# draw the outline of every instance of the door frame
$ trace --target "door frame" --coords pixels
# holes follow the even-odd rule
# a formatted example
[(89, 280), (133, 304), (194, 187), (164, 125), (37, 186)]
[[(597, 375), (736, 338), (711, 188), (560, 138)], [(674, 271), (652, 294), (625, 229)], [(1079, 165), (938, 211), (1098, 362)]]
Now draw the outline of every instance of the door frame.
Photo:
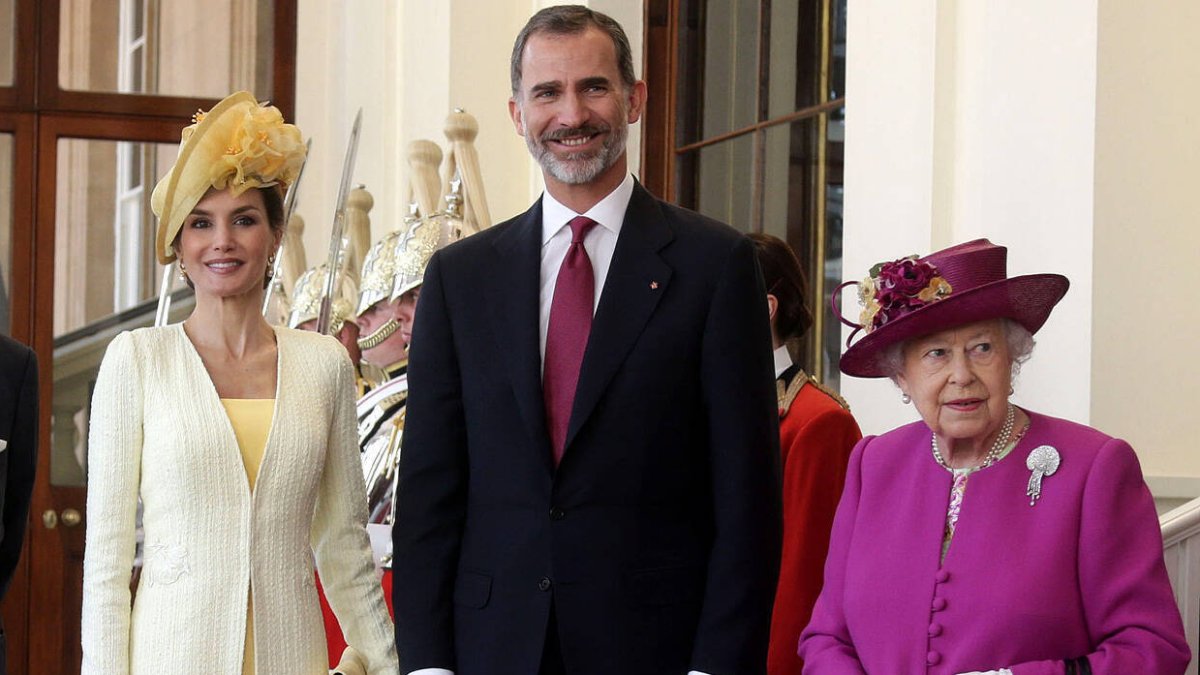
[[(70, 138), (176, 143), (180, 132), (197, 108), (209, 109), (218, 99), (63, 90), (58, 80), (60, 0), (14, 0), (13, 85), (0, 88), (0, 133), (14, 134), (10, 332), (15, 339), (32, 346), (39, 357), (39, 453), (37, 471), (22, 555), (2, 607), (8, 650), (9, 674), (79, 672), (78, 615), (65, 616), (64, 602), (78, 606), (82, 593), (80, 579), (85, 527), (47, 529), (42, 514), (71, 507), (84, 514), (85, 488), (54, 487), (50, 483), (51, 422), (53, 395), (53, 321), (57, 147), (59, 139)], [(288, 118), (294, 117), (298, 0), (273, 0), (273, 59), (270, 101)]]

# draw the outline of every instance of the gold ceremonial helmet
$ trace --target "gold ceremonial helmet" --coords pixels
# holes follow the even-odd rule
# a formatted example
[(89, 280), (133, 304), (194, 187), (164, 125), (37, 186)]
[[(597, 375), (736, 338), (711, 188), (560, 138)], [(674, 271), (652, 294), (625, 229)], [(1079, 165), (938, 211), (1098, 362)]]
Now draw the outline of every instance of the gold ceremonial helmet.
[[(323, 264), (305, 271), (297, 280), (294, 286), (290, 312), (287, 323), (289, 328), (298, 328), (301, 324), (318, 318), (323, 292), (328, 279), (328, 264)], [(342, 272), (338, 294), (331, 304), (330, 323), (330, 334), (336, 335), (347, 321), (353, 317), (354, 302), (357, 295), (354, 282), (350, 275)]]
[(259, 103), (250, 93), (242, 91), (230, 95), (207, 112), (196, 112), (192, 124), (182, 131), (179, 154), (170, 171), (156, 185), (151, 198), (151, 209), (158, 218), (156, 252), (159, 262), (165, 265), (176, 259), (172, 244), (187, 216), (210, 188), (231, 189), (238, 196), (247, 189), (275, 186), (283, 190), (296, 178), (305, 158), (306, 148), (298, 128), (284, 122), (280, 111), (275, 107)]
[(451, 190), (446, 196), (446, 211), (421, 218), (411, 226), (403, 243), (396, 251), (394, 284), (391, 290), (390, 299), (395, 300), (407, 292), (421, 285), (428, 264), (434, 253), (461, 238), (463, 233), (463, 221), (461, 213), (461, 180), (456, 179), (451, 182)]
[[(407, 228), (400, 230), (395, 230), (387, 234), (369, 249), (364, 260), (357, 306), (354, 312), (355, 316), (360, 316), (378, 302), (390, 300), (396, 273), (396, 250), (401, 247)], [(406, 225), (416, 220), (414, 215), (406, 219)]]

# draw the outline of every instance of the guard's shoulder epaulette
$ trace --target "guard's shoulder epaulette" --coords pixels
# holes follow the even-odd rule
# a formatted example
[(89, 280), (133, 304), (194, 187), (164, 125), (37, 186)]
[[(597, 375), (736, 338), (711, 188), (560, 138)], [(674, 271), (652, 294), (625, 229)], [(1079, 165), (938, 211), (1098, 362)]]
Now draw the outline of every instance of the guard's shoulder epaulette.
[(810, 385), (828, 396), (845, 410), (849, 410), (849, 405), (835, 390), (823, 384), (814, 377), (800, 370), (796, 374), (789, 385), (785, 388), (782, 382), (777, 381), (777, 401), (781, 417), (786, 415), (795, 399), (805, 385)]
[(830, 397), (844, 409), (848, 411), (850, 407), (843, 397), (836, 391), (820, 382), (813, 376), (809, 375), (808, 378), (809, 382), (819, 390)]
[(786, 387), (782, 381), (776, 380), (776, 386), (777, 400), (780, 417), (785, 416), (802, 388), (809, 383), (809, 377), (805, 374), (803, 370), (799, 370)]
[(399, 404), (406, 402), (407, 394), (407, 389), (398, 393), (390, 395), (377, 402), (376, 407), (385, 411), (390, 409)]

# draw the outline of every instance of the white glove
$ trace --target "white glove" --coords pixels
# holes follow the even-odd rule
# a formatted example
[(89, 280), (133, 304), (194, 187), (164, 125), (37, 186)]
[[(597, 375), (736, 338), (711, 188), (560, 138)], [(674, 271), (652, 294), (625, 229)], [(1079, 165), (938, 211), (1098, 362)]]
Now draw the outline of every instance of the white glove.
[(342, 656), (336, 667), (330, 671), (330, 675), (366, 675), (367, 671), (365, 660), (356, 650), (348, 646), (344, 651)]

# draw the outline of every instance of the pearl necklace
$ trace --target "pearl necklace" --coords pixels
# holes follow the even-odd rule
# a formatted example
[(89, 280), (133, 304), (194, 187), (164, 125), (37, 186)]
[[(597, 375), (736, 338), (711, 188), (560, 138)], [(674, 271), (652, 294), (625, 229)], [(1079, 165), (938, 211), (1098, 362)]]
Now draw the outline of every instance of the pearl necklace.
[[(1005, 422), (1000, 432), (989, 451), (985, 456), (981, 464), (977, 466), (975, 470), (986, 468), (993, 464), (1008, 445), (1011, 438), (1015, 420), (1015, 407), (1009, 402), (1007, 409)], [(936, 432), (932, 436), (932, 451), (934, 458), (939, 465), (948, 470), (954, 471), (944, 459), (939, 449)]]

